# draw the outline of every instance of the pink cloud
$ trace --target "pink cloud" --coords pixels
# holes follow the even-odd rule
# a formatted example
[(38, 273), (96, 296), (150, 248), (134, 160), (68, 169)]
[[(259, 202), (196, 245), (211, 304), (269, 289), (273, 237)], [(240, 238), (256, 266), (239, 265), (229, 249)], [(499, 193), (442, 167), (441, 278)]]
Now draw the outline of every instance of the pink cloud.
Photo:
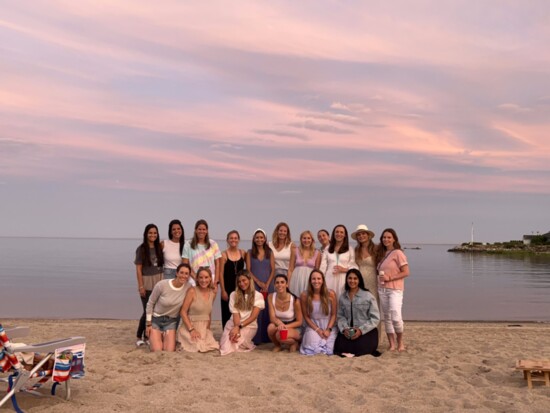
[[(389, 153), (439, 158), (453, 165), (471, 164), (513, 172), (523, 168), (548, 170), (547, 122), (529, 123), (510, 116), (539, 113), (513, 96), (498, 100), (499, 78), (514, 75), (508, 70), (526, 70), (534, 60), (547, 67), (548, 47), (540, 47), (536, 57), (531, 56), (532, 47), (524, 39), (513, 40), (513, 33), (501, 33), (493, 40), (483, 36), (484, 29), (474, 25), (463, 31), (452, 18), (455, 13), (467, 13), (449, 6), (441, 6), (441, 21), (428, 16), (411, 6), (403, 5), (407, 18), (396, 19), (396, 6), (342, 7), (336, 13), (321, 6), (306, 13), (302, 5), (293, 3), (238, 3), (226, 8), (224, 2), (191, 3), (172, 1), (162, 7), (150, 2), (128, 1), (114, 2), (38, 2), (31, 13), (25, 13), (25, 5), (12, 8), (0, 20), (0, 29), (36, 49), (27, 51), (16, 43), (4, 45), (8, 58), (1, 64), (3, 85), (0, 91), (0, 122), (12, 140), (35, 147), (31, 154), (17, 153), (15, 160), (2, 156), (4, 174), (61, 178), (75, 166), (69, 159), (112, 158), (147, 164), (168, 166), (174, 175), (202, 176), (223, 180), (233, 176), (242, 181), (335, 182), (361, 176), (382, 178), (397, 186), (538, 192), (548, 190), (543, 181), (494, 176), (466, 182), (462, 174), (442, 171), (437, 176), (420, 166), (394, 165), (381, 156)], [(490, 152), (466, 144), (453, 124), (470, 122), (494, 130), (522, 145), (515, 151), (496, 145)], [(191, 148), (184, 150), (137, 143), (130, 133), (109, 132), (109, 126), (209, 142), (209, 154)], [(191, 79), (180, 100), (172, 96), (137, 96), (123, 81), (140, 77), (161, 80)], [(428, 75), (440, 70), (461, 84), (490, 85), (485, 111), (474, 107), (482, 88), (468, 91), (439, 89)], [(329, 153), (344, 149), (380, 153), (381, 160), (364, 165), (350, 164), (347, 159), (310, 159), (308, 153)], [(380, 67), (411, 70), (411, 87), (403, 87), (408, 78), (395, 85)], [(104, 132), (77, 131), (66, 124), (73, 122), (104, 127)], [(255, 73), (248, 72), (246, 65), (263, 57), (270, 61)], [(535, 24), (533, 44), (541, 46), (541, 35), (549, 30)], [(264, 148), (263, 157), (251, 158), (242, 148)], [(377, 79), (356, 75), (369, 66), (377, 70)], [(81, 178), (89, 184), (122, 185), (98, 178)], [(428, 67), (426, 79), (412, 78), (417, 68)], [(262, 84), (263, 71), (282, 84)], [(349, 64), (349, 72), (337, 73), (333, 63)], [(54, 57), (33, 58), (45, 47)], [(289, 156), (270, 154), (277, 149), (287, 149)], [(201, 78), (201, 89), (192, 89), (193, 80)], [(127, 189), (141, 184), (125, 182)], [(456, 114), (446, 112), (458, 106)], [(36, 171), (46, 166), (45, 174)]]

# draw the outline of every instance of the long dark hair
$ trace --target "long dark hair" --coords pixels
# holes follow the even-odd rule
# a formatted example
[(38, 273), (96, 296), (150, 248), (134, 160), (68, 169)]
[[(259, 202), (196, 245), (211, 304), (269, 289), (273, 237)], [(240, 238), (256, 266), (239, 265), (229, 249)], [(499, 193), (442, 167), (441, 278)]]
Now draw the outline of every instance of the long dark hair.
[(276, 275), (275, 274), (274, 281), (274, 285), (277, 278), (283, 278), (286, 282), (287, 283), (286, 292), (293, 296), (295, 298), (297, 298), (297, 296), (291, 292), (288, 286), (288, 279), (287, 275), (280, 273)]
[(143, 235), (143, 241), (139, 248), (142, 260), (143, 266), (146, 267), (151, 267), (152, 263), (150, 257), (149, 249), (148, 234), (149, 230), (153, 228), (157, 230), (157, 237), (154, 243), (154, 247), (157, 260), (157, 266), (161, 268), (164, 264), (164, 259), (157, 226), (151, 223), (146, 226)]
[(361, 273), (358, 269), (352, 268), (347, 271), (345, 278), (345, 291), (349, 291), (350, 289), (349, 285), (348, 284), (348, 277), (351, 273), (352, 274), (356, 275), (358, 278), (358, 288), (361, 290), (368, 291), (364, 284), (364, 280)]
[(271, 256), (271, 248), (269, 247), (265, 232), (262, 230), (256, 230), (253, 235), (252, 243), (251, 254), (253, 258), (258, 258), (259, 249), (254, 240), (255, 236), (259, 233), (263, 233), (265, 240), (265, 242), (263, 246), (265, 254), (265, 258), (270, 258)]
[(211, 247), (208, 228), (209, 229), (207, 221), (203, 219), (199, 219), (195, 224), (193, 237), (191, 241), (190, 245), (192, 249), (196, 249), (196, 248), (198, 244), (198, 238), (196, 234), (196, 232), (197, 228), (201, 225), (205, 225), (207, 230), (206, 236), (205, 239), (205, 248), (207, 251)]
[[(331, 236), (328, 252), (331, 253), (337, 252), (337, 253), (341, 254), (349, 251), (349, 240), (348, 231), (347, 229), (344, 225), (341, 224), (334, 226)], [(339, 251), (335, 251), (336, 240), (335, 237), (335, 232), (338, 227), (340, 227), (344, 228), (345, 236)]]
[(393, 247), (397, 250), (402, 248), (401, 247), (398, 237), (395, 230), (391, 228), (385, 228), (381, 233), (380, 239), (380, 243), (377, 249), (376, 260), (376, 264), (378, 265), (384, 258), (386, 256), (387, 250), (382, 241), (384, 234), (384, 233), (388, 232), (391, 233), (394, 239)]
[(184, 233), (184, 229), (182, 224), (180, 220), (176, 219), (175, 219), (169, 222), (168, 239), (171, 240), (172, 238), (172, 233), (171, 235), (172, 228), (175, 224), (180, 226), (182, 230), (182, 234), (179, 240), (179, 251), (181, 256), (182, 254), (185, 240)]

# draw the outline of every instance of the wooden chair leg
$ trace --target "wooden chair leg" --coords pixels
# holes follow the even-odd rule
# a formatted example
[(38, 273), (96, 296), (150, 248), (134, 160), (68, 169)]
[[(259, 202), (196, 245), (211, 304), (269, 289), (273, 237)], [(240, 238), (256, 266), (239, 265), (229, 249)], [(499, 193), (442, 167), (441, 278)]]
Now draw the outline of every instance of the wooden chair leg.
[(527, 380), (528, 388), (531, 389), (532, 389), (532, 382), (531, 371), (527, 371), (526, 374), (527, 372)]

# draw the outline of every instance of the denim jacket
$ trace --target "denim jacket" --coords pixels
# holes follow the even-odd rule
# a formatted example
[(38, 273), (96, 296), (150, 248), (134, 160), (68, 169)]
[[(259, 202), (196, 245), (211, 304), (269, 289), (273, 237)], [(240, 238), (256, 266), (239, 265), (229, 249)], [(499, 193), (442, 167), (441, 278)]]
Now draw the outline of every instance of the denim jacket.
[[(355, 295), (352, 302), (350, 301), (347, 290), (340, 295), (337, 316), (337, 322), (339, 331), (343, 333), (346, 328), (354, 327), (360, 329), (363, 335), (377, 327), (380, 321), (380, 314), (377, 302), (373, 295), (369, 292), (360, 289)], [(353, 305), (353, 326), (350, 325), (352, 312)]]

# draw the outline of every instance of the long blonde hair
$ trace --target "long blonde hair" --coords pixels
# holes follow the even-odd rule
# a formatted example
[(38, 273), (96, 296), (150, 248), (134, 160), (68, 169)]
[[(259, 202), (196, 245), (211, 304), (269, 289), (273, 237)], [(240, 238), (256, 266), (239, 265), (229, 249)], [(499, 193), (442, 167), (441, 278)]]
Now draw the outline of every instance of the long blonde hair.
[(287, 229), (287, 236), (285, 240), (285, 244), (284, 247), (286, 247), (291, 244), (292, 240), (291, 239), (291, 235), (289, 226), (285, 222), (282, 222), (278, 223), (273, 232), (272, 237), (272, 242), (274, 247), (277, 248), (283, 247), (279, 245), (278, 230), (284, 225)]
[(196, 273), (197, 281), (196, 279), (197, 286), (199, 286), (198, 281), (198, 277), (201, 272), (206, 272), (210, 277), (210, 282), (208, 287), (211, 288), (215, 287), (214, 286), (213, 283), (213, 279), (212, 272), (209, 267), (202, 267), (202, 266), (198, 268)]
[[(374, 259), (375, 261), (377, 252), (377, 248), (369, 234), (369, 239), (367, 242), (367, 250), (370, 256)], [(356, 246), (355, 249), (355, 254), (356, 260), (362, 260), (364, 259), (362, 255), (362, 244), (358, 241)]]
[[(253, 308), (255, 300), (255, 286), (254, 281), (250, 274), (248, 270), (243, 269), (237, 273), (237, 284), (235, 292), (235, 299), (234, 304), (236, 309), (240, 311), (249, 311)], [(249, 288), (245, 291), (241, 290), (238, 284), (238, 279), (242, 276), (246, 277), (249, 281)]]
[(323, 272), (318, 269), (313, 269), (310, 274), (308, 282), (307, 293), (307, 304), (308, 316), (313, 312), (313, 299), (314, 291), (311, 282), (313, 273), (319, 273), (322, 277), (323, 283), (320, 290), (320, 298), (322, 310), (325, 315), (329, 315), (329, 305), (330, 297), (328, 287), (327, 289), (325, 278)]
[[(300, 243), (299, 247), (301, 255), (304, 256), (304, 251), (308, 251), (309, 253), (309, 258), (312, 258), (314, 254), (315, 250), (315, 240), (313, 235), (311, 231), (308, 230), (304, 231), (300, 234)], [(304, 235), (308, 235), (312, 238), (312, 242), (309, 248), (305, 249), (302, 244), (302, 238)]]

